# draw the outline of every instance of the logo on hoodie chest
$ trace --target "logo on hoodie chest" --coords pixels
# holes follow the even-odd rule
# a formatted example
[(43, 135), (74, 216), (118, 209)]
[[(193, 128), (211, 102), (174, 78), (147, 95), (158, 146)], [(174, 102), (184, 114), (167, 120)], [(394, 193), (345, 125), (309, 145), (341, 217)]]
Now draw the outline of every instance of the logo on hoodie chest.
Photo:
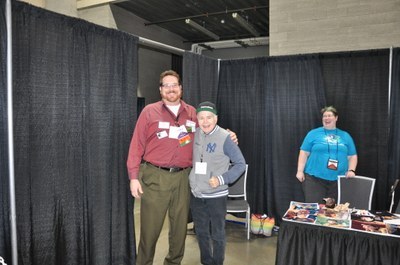
[(216, 148), (216, 143), (208, 143), (207, 145), (206, 152), (210, 153), (214, 153)]

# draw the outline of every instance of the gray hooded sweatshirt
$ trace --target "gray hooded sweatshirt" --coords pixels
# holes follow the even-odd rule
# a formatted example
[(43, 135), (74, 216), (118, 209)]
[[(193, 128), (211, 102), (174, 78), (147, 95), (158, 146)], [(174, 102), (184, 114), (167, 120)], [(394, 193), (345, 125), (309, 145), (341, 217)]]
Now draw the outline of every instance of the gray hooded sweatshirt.
[[(200, 128), (196, 129), (193, 147), (193, 166), (189, 177), (191, 190), (193, 195), (198, 198), (214, 198), (228, 195), (228, 184), (235, 182), (243, 173), (245, 171), (246, 163), (238, 145), (231, 140), (229, 132), (217, 126), (209, 133), (205, 134)], [(207, 169), (205, 174), (196, 174), (196, 163), (199, 162), (207, 163)], [(209, 180), (211, 176), (217, 176), (221, 185), (213, 189), (209, 184)]]

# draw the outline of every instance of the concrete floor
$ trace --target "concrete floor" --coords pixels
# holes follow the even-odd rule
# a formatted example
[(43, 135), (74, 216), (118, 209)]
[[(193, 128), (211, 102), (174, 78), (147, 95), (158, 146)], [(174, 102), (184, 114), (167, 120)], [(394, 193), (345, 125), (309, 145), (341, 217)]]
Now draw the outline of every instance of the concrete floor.
[[(276, 252), (277, 234), (273, 232), (271, 237), (258, 236), (254, 235), (250, 235), (250, 240), (246, 240), (246, 230), (244, 226), (236, 222), (244, 220), (228, 214), (227, 219), (235, 222), (226, 222), (226, 229), (227, 241), (225, 257), (225, 265), (261, 265), (274, 265)], [(188, 234), (186, 240), (186, 244), (185, 255), (182, 262), (182, 265), (193, 265), (200, 264), (200, 256), (196, 236)], [(166, 220), (158, 242), (154, 261), (154, 265), (162, 265), (168, 249), (168, 220)], [(134, 210), (135, 218), (135, 228), (137, 245), (139, 244), (140, 222), (139, 214), (140, 210), (140, 201), (136, 201)], [(188, 224), (188, 228), (192, 228), (192, 224)]]

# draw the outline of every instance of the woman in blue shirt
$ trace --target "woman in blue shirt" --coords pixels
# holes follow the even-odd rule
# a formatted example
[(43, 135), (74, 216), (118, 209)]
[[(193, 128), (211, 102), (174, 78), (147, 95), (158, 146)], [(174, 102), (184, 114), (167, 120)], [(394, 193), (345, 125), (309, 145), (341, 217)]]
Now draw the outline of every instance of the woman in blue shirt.
[(337, 181), (338, 175), (346, 175), (346, 177), (354, 177), (358, 159), (355, 144), (350, 134), (345, 131), (341, 130), (336, 127), (338, 116), (336, 109), (331, 106), (321, 109), (323, 126), (312, 130), (307, 134), (300, 148), (296, 177), (302, 184), (305, 198), (305, 202), (316, 202), (323, 203), (323, 198), (333, 198), (337, 201)]

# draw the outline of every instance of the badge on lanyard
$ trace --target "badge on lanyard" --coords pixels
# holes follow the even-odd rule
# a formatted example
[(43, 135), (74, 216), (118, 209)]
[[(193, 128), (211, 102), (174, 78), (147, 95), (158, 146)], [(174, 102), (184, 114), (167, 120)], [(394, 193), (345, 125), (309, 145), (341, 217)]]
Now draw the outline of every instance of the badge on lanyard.
[(195, 132), (196, 130), (196, 123), (194, 121), (188, 120), (186, 122), (186, 128), (188, 132)]
[(191, 142), (191, 138), (189, 134), (190, 133), (184, 132), (183, 132), (179, 134), (178, 139), (180, 146), (184, 146), (190, 143)]
[(338, 160), (330, 159), (328, 159), (328, 161), (327, 168), (331, 170), (337, 170), (338, 166)]
[(196, 162), (195, 165), (195, 174), (205, 175), (207, 171), (207, 163), (203, 162)]

